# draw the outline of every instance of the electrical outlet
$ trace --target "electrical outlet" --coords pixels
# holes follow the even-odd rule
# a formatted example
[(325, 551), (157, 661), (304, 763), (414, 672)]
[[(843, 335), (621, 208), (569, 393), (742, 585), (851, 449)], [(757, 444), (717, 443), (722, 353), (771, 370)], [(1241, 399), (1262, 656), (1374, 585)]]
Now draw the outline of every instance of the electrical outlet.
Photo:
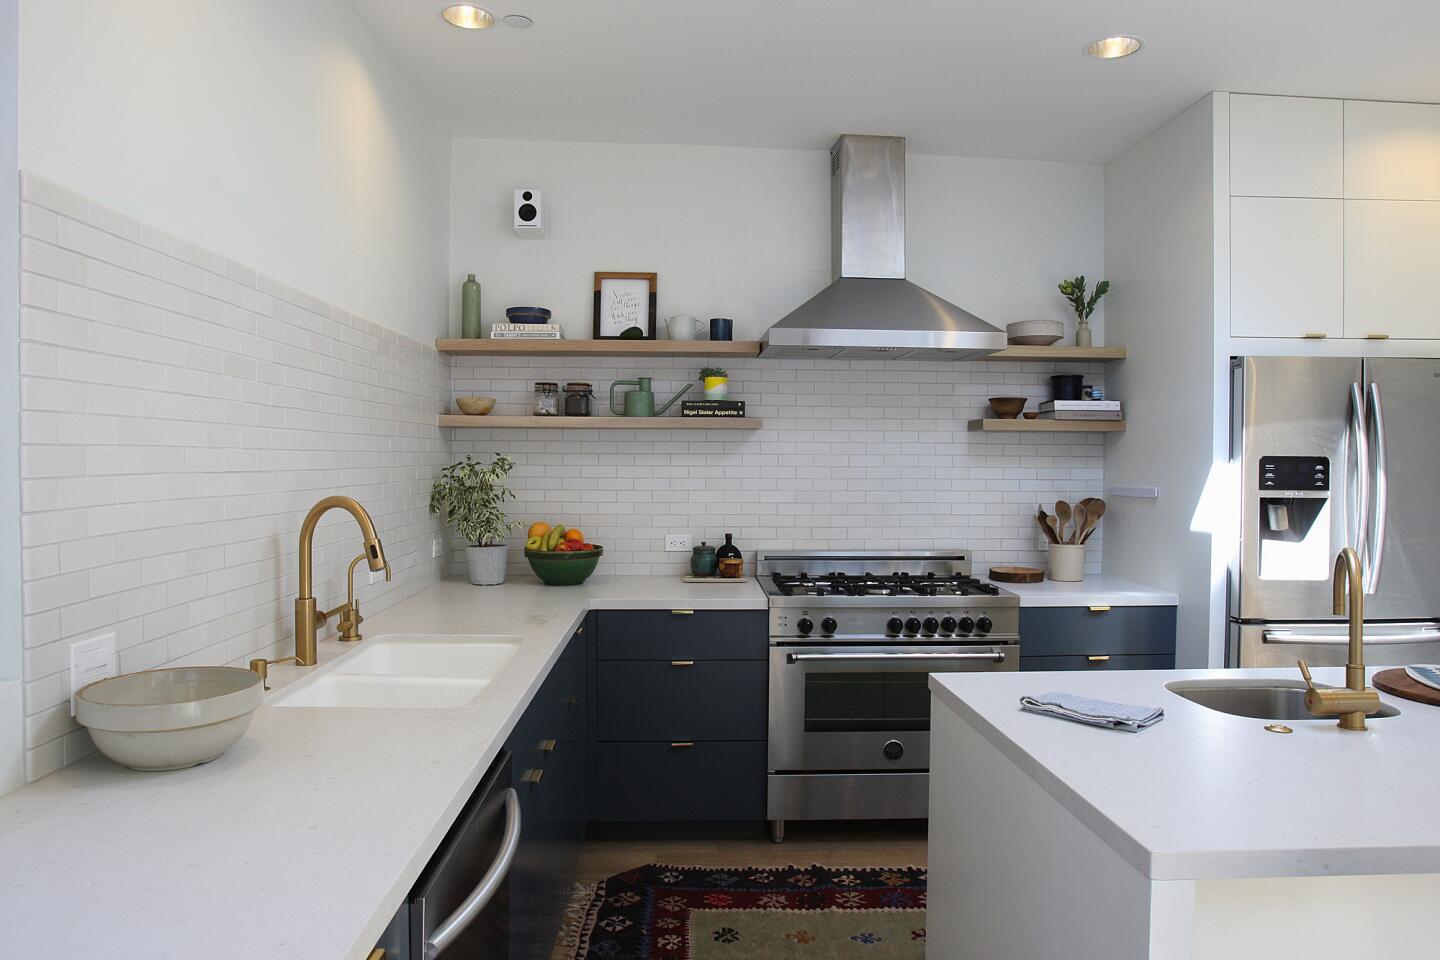
[(667, 534), (665, 538), (665, 552), (689, 552), (692, 548), (692, 539), (690, 535), (686, 534)]
[(75, 693), (86, 685), (105, 678), (117, 675), (118, 671), (115, 634), (111, 633), (75, 642), (69, 648), (70, 709), (72, 717), (75, 712)]
[(442, 553), (442, 538), (436, 538), (432, 540), (432, 550), (431, 555), (432, 559), (441, 557)]
[(1048, 552), (1049, 547), (1051, 544), (1048, 538), (1043, 532), (1037, 531), (1037, 550), (1044, 552)]

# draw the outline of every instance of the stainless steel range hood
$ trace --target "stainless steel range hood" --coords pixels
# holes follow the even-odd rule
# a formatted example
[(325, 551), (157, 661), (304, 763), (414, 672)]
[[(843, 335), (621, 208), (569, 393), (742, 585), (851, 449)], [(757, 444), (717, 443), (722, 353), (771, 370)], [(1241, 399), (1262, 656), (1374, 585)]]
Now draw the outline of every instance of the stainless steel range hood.
[(771, 327), (762, 339), (762, 356), (855, 359), (964, 359), (984, 356), (1006, 348), (1006, 334), (963, 309), (905, 280), (905, 140), (894, 137), (843, 135), (831, 150), (832, 198), (832, 258), (834, 282)]

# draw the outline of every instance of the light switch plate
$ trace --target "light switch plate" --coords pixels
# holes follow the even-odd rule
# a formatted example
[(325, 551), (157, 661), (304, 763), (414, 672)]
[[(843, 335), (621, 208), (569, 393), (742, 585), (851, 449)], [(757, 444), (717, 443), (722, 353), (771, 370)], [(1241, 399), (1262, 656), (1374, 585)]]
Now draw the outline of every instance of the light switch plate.
[(69, 649), (70, 709), (72, 717), (75, 712), (75, 693), (90, 683), (109, 677), (117, 675), (118, 671), (115, 634), (110, 633), (74, 642)]
[(665, 538), (665, 552), (689, 552), (692, 548), (692, 539), (690, 535), (686, 534), (667, 534)]
[(442, 541), (439, 537), (432, 540), (432, 551), (431, 555), (432, 559), (441, 557), (442, 551)]

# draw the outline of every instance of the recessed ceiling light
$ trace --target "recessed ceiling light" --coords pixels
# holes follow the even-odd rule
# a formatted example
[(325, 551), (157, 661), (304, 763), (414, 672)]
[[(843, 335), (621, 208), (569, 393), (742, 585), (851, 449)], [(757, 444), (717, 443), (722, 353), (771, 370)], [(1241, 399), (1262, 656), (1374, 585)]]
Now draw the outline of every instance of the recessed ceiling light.
[(1088, 45), (1084, 50), (1090, 57), (1103, 60), (1123, 58), (1139, 51), (1143, 45), (1142, 40), (1137, 37), (1125, 35), (1117, 35), (1098, 40)]
[(469, 4), (456, 4), (444, 8), (441, 12), (442, 18), (452, 25), (463, 29), (474, 30), (486, 29), (494, 25), (495, 19), (489, 12), (480, 7)]
[(533, 19), (527, 16), (518, 14), (511, 14), (503, 17), (501, 22), (508, 27), (518, 29), (527, 29), (534, 25)]

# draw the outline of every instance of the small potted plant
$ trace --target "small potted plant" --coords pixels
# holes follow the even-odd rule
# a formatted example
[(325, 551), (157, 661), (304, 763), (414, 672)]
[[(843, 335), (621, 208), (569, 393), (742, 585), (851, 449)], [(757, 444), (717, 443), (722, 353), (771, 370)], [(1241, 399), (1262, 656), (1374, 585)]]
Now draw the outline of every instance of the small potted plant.
[(699, 376), (703, 383), (704, 395), (707, 400), (725, 400), (728, 395), (728, 375), (726, 369), (715, 367), (706, 367), (701, 370)]
[(1087, 321), (1100, 300), (1108, 291), (1110, 287), (1108, 280), (1100, 280), (1087, 300), (1086, 293), (1086, 278), (1082, 275), (1073, 279), (1060, 282), (1057, 287), (1070, 303), (1077, 318), (1075, 341), (1076, 347), (1088, 347), (1092, 345), (1092, 332)]
[(503, 454), (497, 454), (488, 466), (476, 461), (468, 454), (464, 460), (445, 467), (432, 487), (429, 511), (457, 530), (466, 541), (469, 581), (477, 585), (496, 585), (504, 582), (506, 571), (506, 539), (510, 531), (521, 524), (507, 519), (502, 508), (504, 501), (515, 496), (505, 485), (505, 478), (515, 465), (511, 458)]

